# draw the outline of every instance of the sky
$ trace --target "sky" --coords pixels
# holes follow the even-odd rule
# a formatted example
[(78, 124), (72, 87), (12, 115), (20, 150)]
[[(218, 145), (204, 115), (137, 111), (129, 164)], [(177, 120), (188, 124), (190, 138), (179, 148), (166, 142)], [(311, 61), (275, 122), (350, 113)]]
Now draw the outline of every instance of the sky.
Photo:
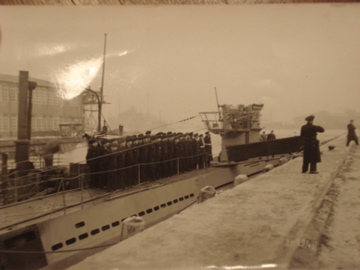
[(217, 111), (215, 86), (220, 104), (241, 104), (264, 103), (263, 117), (275, 121), (291, 121), (295, 117), (325, 110), (336, 113), (346, 110), (359, 110), (360, 100), (360, 3), (348, 4), (223, 5), (213, 6), (99, 6), (95, 7), (27, 6), (0, 6), (1, 43), (0, 48), (0, 73), (18, 75), (20, 70), (28, 70), (30, 77), (57, 82), (59, 86), (59, 93), (65, 98), (72, 98), (88, 86), (97, 91), (101, 86), (105, 33), (106, 35), (106, 54), (104, 84), (104, 96), (109, 105), (104, 106), (105, 119), (132, 107), (141, 112), (150, 113), (169, 121), (174, 121), (197, 115), (200, 111)]

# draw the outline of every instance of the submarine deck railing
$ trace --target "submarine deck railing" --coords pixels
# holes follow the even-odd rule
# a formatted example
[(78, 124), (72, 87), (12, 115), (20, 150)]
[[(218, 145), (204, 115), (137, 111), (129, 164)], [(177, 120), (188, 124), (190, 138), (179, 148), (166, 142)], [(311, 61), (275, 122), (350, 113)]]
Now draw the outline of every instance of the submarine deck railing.
[[(28, 172), (28, 175), (20, 176), (17, 171), (7, 175), (2, 175), (1, 187), (8, 183), (9, 186), (1, 189), (1, 199), (4, 200), (4, 195), (9, 197), (7, 198), (13, 200), (9, 203), (7, 203), (0, 206), (0, 209), (15, 207), (15, 206), (33, 201), (60, 195), (62, 198), (62, 206), (44, 211), (35, 216), (18, 221), (2, 227), (0, 227), (0, 231), (13, 226), (17, 225), (46, 216), (50, 214), (62, 212), (66, 216), (66, 210), (75, 206), (79, 206), (83, 208), (84, 204), (100, 199), (114, 193), (114, 192), (126, 190), (127, 188), (138, 187), (149, 182), (141, 182), (141, 166), (152, 165), (177, 161), (177, 170), (176, 174), (166, 176), (159, 179), (165, 179), (165, 178), (193, 171), (192, 169), (181, 172), (179, 168), (181, 160), (191, 159), (203, 155), (203, 153), (195, 155), (174, 158), (157, 162), (147, 163), (138, 163), (138, 164), (126, 167), (92, 173), (80, 173), (73, 177), (61, 177), (55, 176), (52, 178), (41, 182), (41, 173), (37, 172)], [(105, 191), (99, 195), (85, 199), (84, 192), (90, 189), (86, 176), (89, 176), (93, 174), (104, 174), (118, 172), (136, 167), (138, 172), (137, 181), (134, 185), (111, 191)], [(53, 193), (40, 196), (32, 196), (25, 199), (19, 195), (19, 190), (29, 189), (30, 190), (45, 184), (53, 183), (56, 182), (56, 191)], [(68, 204), (66, 200), (66, 194), (80, 190), (80, 194), (76, 197), (81, 197), (74, 203)], [(78, 186), (75, 188), (66, 190), (66, 188), (71, 182)], [(19, 183), (23, 182), (26, 180), (34, 180), (37, 182), (32, 182), (19, 185)], [(209, 167), (204, 166), (203, 168), (196, 168), (207, 170)], [(25, 192), (23, 196), (29, 196), (29, 192)], [(9, 179), (12, 175), (16, 178)]]
[[(119, 174), (113, 174), (123, 171), (128, 171), (136, 168), (135, 179), (130, 179), (126, 177), (130, 185), (125, 186), (112, 190), (113, 191), (119, 190), (139, 185), (146, 182), (142, 180), (142, 167), (158, 165), (165, 165), (171, 162), (176, 162), (176, 173), (157, 178), (160, 179), (180, 174), (197, 169), (206, 168), (205, 159), (203, 161), (201, 166), (198, 162), (196, 168), (192, 167), (184, 170), (184, 164), (181, 162), (195, 158), (205, 157), (204, 153), (194, 155), (174, 158), (156, 162), (146, 163), (140, 163), (125, 167), (95, 172), (88, 172), (88, 165), (84, 164), (77, 164), (83, 167), (77, 166), (77, 175), (73, 176), (66, 176), (59, 174), (51, 175), (47, 174), (61, 168), (59, 167), (48, 171), (32, 170), (25, 172), (25, 175), (21, 175), (19, 171), (16, 171), (5, 175), (1, 175), (0, 191), (0, 208), (7, 207), (20, 203), (27, 202), (32, 199), (36, 200), (49, 195), (71, 192), (78, 190), (84, 191), (82, 190), (89, 188), (89, 178), (92, 175), (104, 175), (112, 173), (111, 177), (116, 177), (111, 181), (126, 181), (126, 178), (120, 178)], [(41, 192), (46, 193), (44, 196), (36, 196)]]

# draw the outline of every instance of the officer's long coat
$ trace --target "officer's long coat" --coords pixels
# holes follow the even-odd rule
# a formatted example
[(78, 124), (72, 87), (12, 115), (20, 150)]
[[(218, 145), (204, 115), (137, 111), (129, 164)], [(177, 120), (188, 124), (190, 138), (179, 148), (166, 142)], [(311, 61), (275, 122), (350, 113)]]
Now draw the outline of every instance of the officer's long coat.
[(348, 131), (348, 135), (347, 135), (349, 140), (356, 140), (357, 138), (356, 132), (355, 131), (356, 127), (351, 123), (350, 122), (347, 126)]
[(307, 163), (316, 163), (321, 162), (320, 151), (319, 146), (319, 142), (316, 137), (318, 132), (324, 132), (324, 128), (320, 126), (313, 125), (312, 123), (307, 123), (307, 124), (301, 127), (301, 137), (304, 137), (304, 162)]

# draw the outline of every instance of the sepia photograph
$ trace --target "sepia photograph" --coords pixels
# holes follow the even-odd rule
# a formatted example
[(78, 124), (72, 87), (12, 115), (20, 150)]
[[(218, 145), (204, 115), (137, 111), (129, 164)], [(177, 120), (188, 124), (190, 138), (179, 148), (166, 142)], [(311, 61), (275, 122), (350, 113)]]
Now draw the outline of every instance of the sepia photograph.
[(138, 270), (265, 269), (360, 269), (360, 154), (357, 128), (360, 124), (360, 4), (343, 2), (267, 4), (263, 1), (230, 5), (220, 2), (189, 4), (150, 2), (146, 5), (124, 0), (115, 5), (76, 5), (77, 1), (61, 5), (15, 5), (0, 3), (0, 143), (1, 164), (0, 185), (0, 269)]

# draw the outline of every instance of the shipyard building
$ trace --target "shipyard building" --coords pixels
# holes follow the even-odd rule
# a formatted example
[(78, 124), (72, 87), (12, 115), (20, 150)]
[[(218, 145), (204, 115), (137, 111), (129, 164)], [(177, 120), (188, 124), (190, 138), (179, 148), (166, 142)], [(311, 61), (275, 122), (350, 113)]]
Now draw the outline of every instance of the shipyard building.
[[(80, 136), (84, 129), (84, 108), (81, 95), (70, 100), (66, 100), (59, 96), (55, 84), (50, 82), (34, 78), (30, 78), (29, 80), (36, 82), (37, 86), (32, 92), (32, 109), (31, 132), (31, 136)], [(19, 77), (17, 76), (0, 74), (0, 138), (17, 137), (18, 117), (18, 104), (19, 82)]]

